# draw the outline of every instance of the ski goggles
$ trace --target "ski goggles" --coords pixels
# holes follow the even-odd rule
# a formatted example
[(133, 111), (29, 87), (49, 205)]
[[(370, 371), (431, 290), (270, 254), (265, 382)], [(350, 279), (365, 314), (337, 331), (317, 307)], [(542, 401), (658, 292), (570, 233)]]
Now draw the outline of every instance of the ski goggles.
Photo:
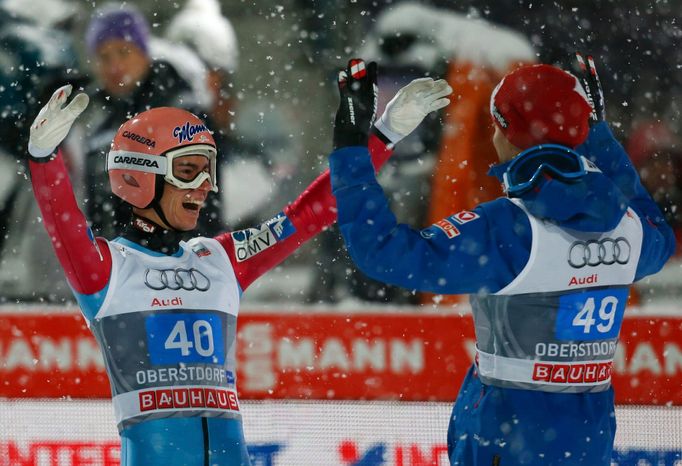
[(180, 189), (197, 189), (208, 179), (212, 191), (218, 192), (216, 177), (216, 150), (212, 145), (199, 144), (179, 148), (169, 151), (162, 156), (128, 151), (110, 151), (107, 160), (107, 169), (132, 170), (163, 175), (166, 182)]
[(211, 186), (211, 191), (218, 192), (216, 177), (216, 149), (212, 146), (203, 144), (184, 147), (167, 152), (166, 157), (168, 165), (164, 179), (166, 181), (172, 185), (181, 189), (198, 189), (204, 182), (208, 180)]
[(583, 156), (567, 147), (553, 144), (544, 144), (532, 147), (522, 152), (509, 162), (503, 165), (505, 170), (502, 177), (506, 193), (512, 197), (517, 197), (536, 186), (544, 176), (567, 182), (575, 181), (583, 177), (590, 171), (600, 171), (597, 167)]

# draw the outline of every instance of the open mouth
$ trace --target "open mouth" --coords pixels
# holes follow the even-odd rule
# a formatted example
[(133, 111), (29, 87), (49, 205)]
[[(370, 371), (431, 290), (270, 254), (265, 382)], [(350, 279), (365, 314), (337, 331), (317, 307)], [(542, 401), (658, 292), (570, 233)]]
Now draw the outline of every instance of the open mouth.
[(194, 211), (196, 211), (200, 210), (203, 205), (203, 201), (197, 201), (191, 200), (193, 201), (187, 201), (182, 203), (182, 206), (186, 209)]

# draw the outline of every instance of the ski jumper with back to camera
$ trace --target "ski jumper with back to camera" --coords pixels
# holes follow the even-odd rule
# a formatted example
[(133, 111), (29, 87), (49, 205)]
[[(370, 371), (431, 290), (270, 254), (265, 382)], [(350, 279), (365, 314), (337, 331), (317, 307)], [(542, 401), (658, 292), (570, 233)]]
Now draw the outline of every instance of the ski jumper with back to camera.
[[(544, 206), (576, 209), (577, 222), (561, 222), (551, 215), (541, 218), (531, 212), (539, 205), (519, 199), (503, 198), (454, 214), (421, 231), (397, 222), (371, 169), (366, 148), (345, 148), (332, 153), (330, 164), (339, 213), (339, 224), (351, 257), (362, 271), (374, 279), (412, 289), (441, 294), (470, 293), (477, 343), (477, 357), (461, 387), (451, 419), (448, 440), (451, 464), (459, 466), (574, 465), (609, 466), (615, 431), (614, 399), (610, 382), (612, 363), (631, 283), (659, 270), (672, 252), (672, 235), (649, 195), (643, 190), (619, 144), (614, 141), (605, 123), (594, 128), (584, 149), (599, 165), (621, 169), (591, 173), (584, 182), (591, 184), (596, 197), (593, 204), (579, 203), (576, 198), (585, 190), (585, 183), (569, 192), (550, 182), (534, 198)], [(633, 190), (623, 212), (619, 204), (625, 199), (606, 175), (632, 184)]]
[[(514, 70), (497, 87), (504, 99), (491, 98), (491, 111), (516, 155), (490, 170), (506, 185), (509, 195), (451, 215), (420, 231), (397, 222), (371, 167), (366, 146), (344, 147), (332, 153), (330, 161), (333, 191), (337, 201), (340, 228), (349, 253), (360, 269), (371, 278), (410, 289), (440, 294), (470, 294), (476, 338), (476, 356), (456, 399), (448, 431), (448, 453), (452, 466), (610, 466), (616, 426), (611, 371), (631, 283), (659, 271), (674, 250), (674, 235), (604, 120), (588, 128), (589, 105), (575, 77), (546, 64)], [(546, 118), (550, 140), (536, 141), (534, 131), (512, 132), (526, 108), (536, 112), (529, 120), (535, 125), (558, 108), (548, 91), (554, 76), (556, 98), (563, 108), (579, 109), (575, 131), (567, 117), (555, 126), (556, 119)], [(509, 99), (509, 89), (516, 93), (536, 91)]]

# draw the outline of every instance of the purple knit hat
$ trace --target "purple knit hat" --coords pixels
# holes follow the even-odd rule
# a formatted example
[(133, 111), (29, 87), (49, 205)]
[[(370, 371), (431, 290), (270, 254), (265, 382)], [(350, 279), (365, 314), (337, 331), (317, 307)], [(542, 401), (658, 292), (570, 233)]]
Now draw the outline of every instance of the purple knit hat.
[(148, 53), (149, 27), (145, 18), (139, 10), (132, 6), (106, 6), (94, 12), (86, 33), (86, 44), (88, 52), (92, 55), (103, 42), (110, 39), (122, 39), (133, 43), (146, 54)]

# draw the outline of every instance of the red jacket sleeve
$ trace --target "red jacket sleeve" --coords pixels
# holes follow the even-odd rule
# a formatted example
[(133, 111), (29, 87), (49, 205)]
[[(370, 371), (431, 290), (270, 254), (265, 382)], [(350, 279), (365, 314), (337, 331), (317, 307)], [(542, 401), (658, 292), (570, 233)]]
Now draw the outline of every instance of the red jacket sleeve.
[(56, 254), (65, 272), (68, 282), (75, 291), (81, 294), (92, 294), (102, 290), (108, 282), (111, 269), (111, 257), (108, 245), (104, 239), (94, 239), (83, 214), (78, 207), (70, 180), (61, 153), (60, 151), (52, 160), (41, 161), (31, 160), (29, 166), (34, 194), (41, 212), (44, 224), (54, 248)]
[[(284, 208), (283, 212), (286, 218), (277, 217), (256, 227), (232, 233), (226, 233), (215, 237), (225, 249), (233, 265), (240, 287), (244, 290), (259, 277), (285, 259), (305, 242), (336, 221), (337, 215), (335, 199), (331, 191), (330, 174), (328, 169), (311, 183), (295, 201)], [(376, 171), (388, 160), (393, 151), (374, 133), (369, 139), (369, 148)], [(289, 234), (277, 232), (273, 225), (281, 227), (282, 223), (293, 225), (293, 233)]]

